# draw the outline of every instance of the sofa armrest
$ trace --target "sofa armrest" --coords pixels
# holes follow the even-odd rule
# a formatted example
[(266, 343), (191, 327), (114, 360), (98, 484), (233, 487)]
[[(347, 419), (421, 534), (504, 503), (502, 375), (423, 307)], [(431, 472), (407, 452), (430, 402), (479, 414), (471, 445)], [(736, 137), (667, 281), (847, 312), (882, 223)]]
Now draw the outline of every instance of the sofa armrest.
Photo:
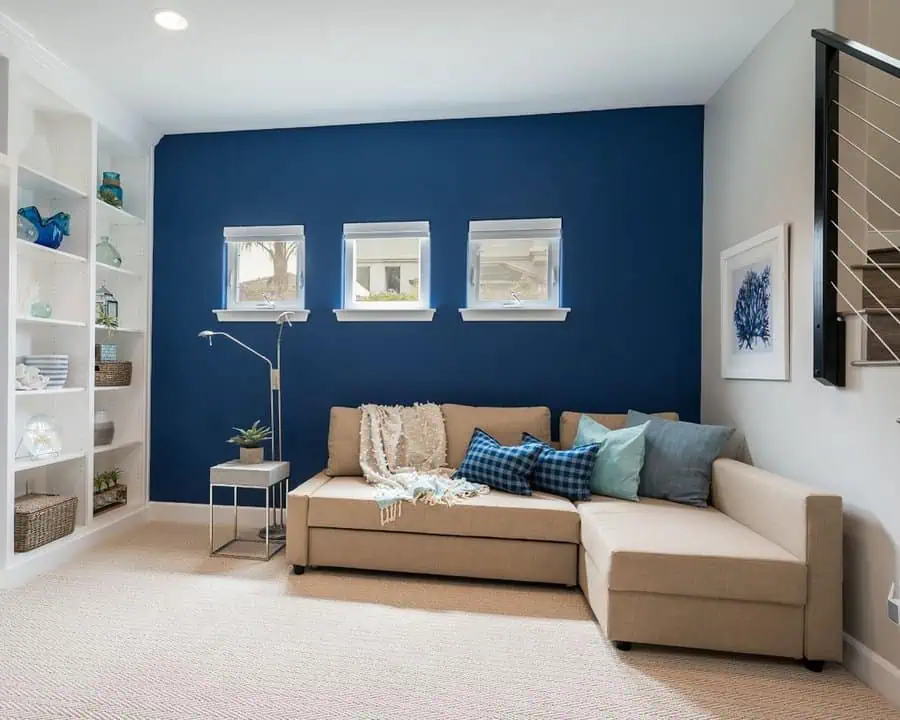
[(720, 511), (778, 545), (807, 564), (807, 601), (805, 615), (805, 657), (812, 660), (840, 660), (842, 655), (842, 572), (843, 532), (842, 498), (837, 495), (821, 492), (788, 479), (734, 460), (720, 459), (713, 464), (712, 485), (712, 504)]
[(288, 494), (287, 505), (286, 557), (291, 564), (305, 567), (308, 563), (308, 515), (309, 497), (331, 479), (323, 471), (304, 482)]

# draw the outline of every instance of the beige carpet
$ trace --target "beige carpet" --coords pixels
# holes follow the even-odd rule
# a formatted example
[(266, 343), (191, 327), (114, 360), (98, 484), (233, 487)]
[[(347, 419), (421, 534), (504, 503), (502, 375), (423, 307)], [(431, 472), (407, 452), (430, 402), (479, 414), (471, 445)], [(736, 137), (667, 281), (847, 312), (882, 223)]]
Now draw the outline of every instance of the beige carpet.
[(791, 662), (642, 648), (620, 655), (604, 639), (580, 593), (562, 589), (326, 571), (291, 577), (282, 555), (266, 563), (207, 558), (203, 528), (155, 524), (109, 544), (23, 588), (0, 592), (0, 718), (279, 718), (491, 719), (546, 718), (573, 720), (678, 718), (743, 720), (900, 718), (881, 699), (837, 665), (816, 676)]

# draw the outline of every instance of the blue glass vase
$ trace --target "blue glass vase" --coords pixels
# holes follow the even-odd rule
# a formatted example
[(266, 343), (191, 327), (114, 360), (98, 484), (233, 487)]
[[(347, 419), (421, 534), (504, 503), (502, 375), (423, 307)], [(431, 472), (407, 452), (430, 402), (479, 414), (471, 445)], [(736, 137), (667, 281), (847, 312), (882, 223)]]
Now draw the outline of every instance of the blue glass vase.
[(34, 206), (19, 209), (18, 214), (28, 220), (39, 230), (35, 244), (54, 249), (58, 249), (62, 242), (64, 237), (70, 235), (70, 224), (71, 218), (68, 213), (60, 212), (47, 219), (43, 219), (38, 209)]
[(123, 193), (120, 176), (119, 172), (104, 172), (102, 176), (103, 181), (98, 190), (98, 197), (108, 204), (121, 209), (123, 206)]

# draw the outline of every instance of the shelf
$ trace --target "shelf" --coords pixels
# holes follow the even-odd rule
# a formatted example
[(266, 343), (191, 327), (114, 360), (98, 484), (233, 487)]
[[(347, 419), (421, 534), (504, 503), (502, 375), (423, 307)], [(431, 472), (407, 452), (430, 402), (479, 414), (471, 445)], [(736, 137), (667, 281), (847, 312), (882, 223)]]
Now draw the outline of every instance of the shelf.
[(115, 226), (140, 226), (145, 224), (144, 220), (125, 211), (115, 207), (97, 198), (98, 214), (107, 224)]
[(23, 460), (19, 459), (15, 461), (14, 470), (19, 472), (59, 464), (85, 458), (86, 454), (83, 452), (73, 452), (69, 453), (62, 453), (58, 456), (45, 458), (38, 460)]
[(26, 316), (17, 316), (17, 322), (25, 324), (30, 324), (50, 326), (69, 327), (78, 327), (82, 328), (86, 327), (86, 323), (82, 322), (56, 319), (54, 318), (41, 318)]
[(75, 199), (86, 199), (89, 195), (84, 191), (78, 189), (36, 170), (19, 164), (18, 183), (20, 187), (42, 194), (55, 197)]
[(108, 328), (104, 326), (100, 325), (95, 325), (95, 329), (98, 331), (108, 331), (113, 334), (119, 333), (132, 334), (142, 335), (146, 331), (138, 329), (122, 327), (112, 328)]
[(68, 262), (82, 264), (87, 263), (86, 258), (60, 250), (48, 248), (28, 241), (16, 238), (17, 246), (22, 250), (33, 253), (37, 256), (62, 262)]
[(15, 393), (16, 397), (29, 397), (46, 396), (70, 394), (75, 394), (85, 392), (85, 388), (81, 387), (63, 387), (61, 388), (54, 388), (39, 390), (16, 390)]
[(125, 269), (98, 262), (96, 263), (98, 271), (102, 271), (124, 276), (131, 277), (137, 279), (141, 277), (138, 273)]
[(131, 389), (134, 385), (128, 385), (124, 386), (100, 387), (95, 387), (95, 392), (104, 392), (102, 393), (110, 392), (125, 391)]
[(118, 450), (135, 448), (140, 446), (143, 442), (136, 440), (130, 441), (120, 441), (114, 442), (108, 445), (99, 446), (95, 446), (93, 450), (95, 455), (111, 452)]

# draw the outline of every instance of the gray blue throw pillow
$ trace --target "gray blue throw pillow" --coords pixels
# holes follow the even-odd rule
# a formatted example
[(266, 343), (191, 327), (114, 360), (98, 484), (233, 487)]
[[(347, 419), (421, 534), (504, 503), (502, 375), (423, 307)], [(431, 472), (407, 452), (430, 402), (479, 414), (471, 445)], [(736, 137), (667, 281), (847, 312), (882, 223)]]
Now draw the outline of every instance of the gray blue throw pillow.
[(461, 478), (474, 483), (480, 483), (495, 489), (521, 495), (531, 495), (532, 491), (529, 481), (542, 450), (541, 445), (529, 444), (514, 446), (504, 446), (483, 430), (476, 428), (471, 438), (465, 457), (453, 477)]
[(626, 426), (634, 427), (648, 423), (645, 431), (646, 445), (644, 463), (640, 476), (639, 494), (646, 497), (665, 499), (684, 504), (707, 508), (710, 489), (712, 464), (719, 456), (735, 429), (726, 427), (702, 425), (685, 422), (666, 420), (629, 410)]
[(533, 489), (565, 497), (573, 501), (589, 500), (591, 496), (590, 481), (599, 446), (594, 444), (568, 450), (557, 450), (550, 445), (526, 432), (522, 435), (523, 447), (536, 446), (541, 450), (533, 471), (530, 482)]
[(594, 494), (634, 501), (638, 501), (638, 490), (640, 483), (640, 473), (644, 463), (645, 447), (645, 433), (648, 423), (618, 430), (610, 430), (587, 415), (582, 415), (579, 420), (577, 431), (573, 447), (598, 444), (599, 450), (593, 469), (590, 484), (591, 490)]

